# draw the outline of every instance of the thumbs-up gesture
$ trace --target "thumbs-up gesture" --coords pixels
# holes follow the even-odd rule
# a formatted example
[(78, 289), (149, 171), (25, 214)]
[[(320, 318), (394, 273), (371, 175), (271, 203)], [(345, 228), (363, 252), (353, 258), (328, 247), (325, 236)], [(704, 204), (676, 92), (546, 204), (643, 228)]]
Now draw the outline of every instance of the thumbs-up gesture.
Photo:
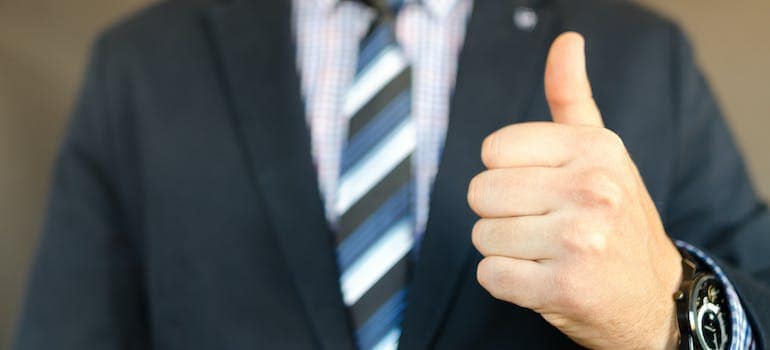
[(482, 161), (488, 169), (475, 177), (470, 183), (468, 197), (469, 205), (481, 218), (473, 228), (472, 242), (485, 258), (478, 265), (477, 280), (493, 297), (539, 312), (543, 318), (582, 346), (599, 349), (654, 349), (675, 348), (678, 335), (675, 322), (675, 306), (672, 296), (677, 289), (681, 276), (681, 257), (664, 230), (658, 213), (633, 162), (619, 137), (603, 127), (602, 117), (593, 98), (585, 67), (584, 40), (578, 33), (564, 33), (554, 41), (547, 60), (545, 78), (546, 95), (554, 122), (539, 122), (510, 125), (489, 135), (482, 144)]

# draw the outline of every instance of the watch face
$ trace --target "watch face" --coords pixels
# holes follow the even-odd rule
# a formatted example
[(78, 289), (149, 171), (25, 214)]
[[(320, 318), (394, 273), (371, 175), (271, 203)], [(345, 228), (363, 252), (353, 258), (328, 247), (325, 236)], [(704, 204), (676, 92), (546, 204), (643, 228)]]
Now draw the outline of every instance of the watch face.
[(696, 282), (692, 291), (691, 306), (690, 310), (695, 317), (695, 332), (697, 341), (702, 349), (715, 350), (726, 349), (729, 335), (728, 330), (728, 325), (726, 322), (727, 304), (720, 285), (718, 281), (712, 276), (701, 276)]

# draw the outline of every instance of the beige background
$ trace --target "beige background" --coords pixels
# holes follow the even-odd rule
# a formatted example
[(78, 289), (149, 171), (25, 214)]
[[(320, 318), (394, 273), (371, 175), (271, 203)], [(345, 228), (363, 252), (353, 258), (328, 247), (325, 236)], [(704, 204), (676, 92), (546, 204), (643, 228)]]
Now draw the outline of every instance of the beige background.
[[(16, 318), (20, 296), (38, 231), (52, 159), (80, 80), (87, 48), (95, 33), (118, 17), (150, 2), (145, 0), (0, 0), (0, 348), (8, 342), (12, 321)], [(770, 161), (767, 157), (770, 143), (770, 35), (770, 0), (642, 0), (680, 20), (691, 35), (699, 52), (699, 57), (713, 84), (748, 160), (758, 187), (766, 197), (770, 196)]]

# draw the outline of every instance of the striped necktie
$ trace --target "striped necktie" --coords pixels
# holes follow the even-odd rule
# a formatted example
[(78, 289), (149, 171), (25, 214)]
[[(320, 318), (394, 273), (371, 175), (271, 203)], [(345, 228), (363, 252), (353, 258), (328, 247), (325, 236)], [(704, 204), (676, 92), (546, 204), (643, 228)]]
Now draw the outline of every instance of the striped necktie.
[(416, 143), (415, 127), (411, 115), (411, 70), (403, 53), (395, 42), (392, 18), (384, 18), (377, 21), (361, 43), (355, 78), (345, 97), (343, 110), (346, 116), (350, 116), (347, 141), (343, 148), (334, 210), (339, 219), (336, 235), (336, 249), (342, 294), (351, 316), (359, 349), (395, 349), (398, 345), (409, 277), (409, 255), (414, 242), (414, 183), (411, 162)]

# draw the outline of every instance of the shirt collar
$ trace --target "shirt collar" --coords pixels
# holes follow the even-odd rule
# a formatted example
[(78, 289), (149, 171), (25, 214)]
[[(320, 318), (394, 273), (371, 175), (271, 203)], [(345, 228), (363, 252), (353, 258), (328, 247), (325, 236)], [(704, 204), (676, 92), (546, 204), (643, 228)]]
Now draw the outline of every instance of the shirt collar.
[[(424, 7), (429, 11), (432, 16), (439, 18), (443, 18), (448, 15), (455, 6), (459, 0), (406, 0), (407, 3), (415, 2)], [(352, 0), (313, 0), (318, 2), (318, 3), (325, 12), (330, 10), (339, 3), (343, 1), (354, 1)]]
[(447, 16), (457, 4), (459, 0), (415, 0), (422, 4), (433, 16), (439, 18), (443, 18)]

